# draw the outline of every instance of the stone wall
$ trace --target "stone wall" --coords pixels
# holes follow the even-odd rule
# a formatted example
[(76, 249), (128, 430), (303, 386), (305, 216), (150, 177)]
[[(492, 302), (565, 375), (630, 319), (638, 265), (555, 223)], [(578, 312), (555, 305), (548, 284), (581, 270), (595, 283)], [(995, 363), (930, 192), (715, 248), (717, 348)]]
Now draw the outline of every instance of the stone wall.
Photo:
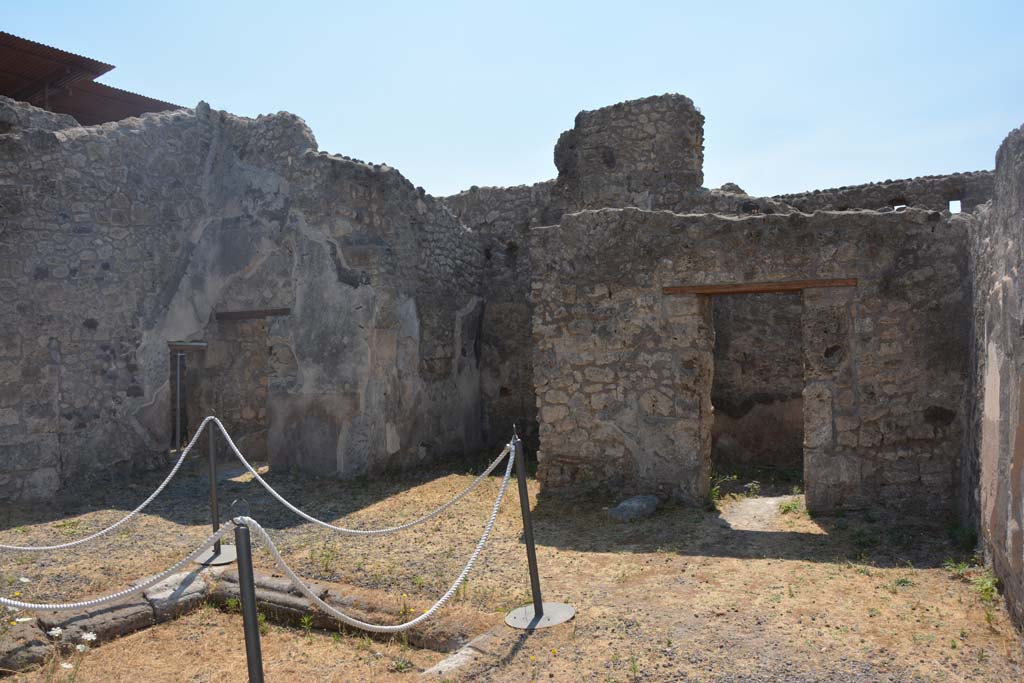
[(625, 209), (581, 212), (564, 216), (559, 226), (533, 230), (534, 375), (540, 413), (540, 477), (548, 490), (586, 484), (662, 493), (696, 503), (706, 493), (710, 447), (713, 334), (706, 296), (665, 296), (661, 288), (669, 285), (767, 282), (820, 278), (859, 278), (857, 287), (804, 290), (801, 322), (804, 362), (804, 463), (808, 505), (814, 510), (882, 504), (896, 508), (948, 510), (963, 429), (961, 403), (966, 368), (968, 304), (964, 228), (935, 211), (867, 212), (767, 215), (738, 218)]
[(486, 301), (482, 331), (481, 393), (483, 404), (485, 443), (491, 447), (506, 443), (515, 425), (531, 451), (537, 448), (537, 421), (533, 388), (531, 314), (529, 299), (531, 272), (528, 244), (529, 230), (534, 227), (556, 223), (563, 214), (552, 194), (553, 180), (533, 185), (506, 188), (476, 187), (442, 200), (455, 216), (475, 233), (483, 258), (481, 292)]
[[(205, 338), (208, 344), (206, 350), (185, 353), (185, 389), (187, 397), (183, 404), (188, 434), (192, 432), (206, 415), (217, 415), (229, 428), (232, 438), (248, 459), (266, 461), (268, 457), (267, 433), (269, 385), (271, 367), (266, 318), (236, 320), (215, 320), (206, 326)], [(226, 447), (220, 447), (217, 454), (225, 458), (233, 458)]]
[(779, 195), (773, 199), (789, 204), (799, 211), (808, 213), (818, 210), (841, 210), (860, 209), (885, 210), (901, 204), (912, 207), (943, 211), (948, 210), (950, 200), (961, 200), (961, 211), (969, 212), (990, 199), (993, 193), (993, 173), (989, 170), (946, 175), (924, 176), (910, 179), (890, 180), (862, 185), (818, 190), (795, 194)]
[[(266, 444), (274, 466), (298, 467), (315, 473), (354, 476), (415, 464), (432, 455), (481, 445), (480, 371), (483, 300), (478, 291), (484, 256), (471, 234), (442, 206), (391, 169), (317, 152), (314, 138), (301, 120), (287, 113), (245, 120), (200, 106), (196, 109), (154, 114), (99, 126), (60, 128), (49, 115), (21, 116), (0, 138), (0, 318), (5, 322), (0, 340), (0, 493), (5, 498), (43, 497), (94, 472), (124, 465), (149, 466), (162, 462), (170, 442), (169, 340), (218, 339), (214, 313), (290, 307), (291, 315), (271, 319), (246, 343), (247, 355), (267, 353)], [(209, 348), (210, 374), (194, 378), (199, 405), (189, 407), (191, 416), (223, 411), (248, 421), (236, 398), (204, 387), (243, 360), (211, 361), (218, 349)], [(245, 375), (244, 385), (264, 377)]]
[(3, 134), (32, 129), (47, 131), (55, 131), (78, 126), (77, 121), (69, 115), (50, 112), (16, 100), (0, 95), (0, 134)]
[(515, 423), (531, 449), (536, 447), (537, 419), (533, 385), (529, 297), (531, 272), (528, 244), (530, 228), (558, 224), (564, 212), (584, 208), (635, 206), (690, 212), (743, 213), (785, 213), (793, 208), (771, 199), (750, 196), (732, 183), (715, 190), (702, 189), (703, 118), (690, 99), (676, 94), (626, 102), (578, 114), (574, 128), (562, 134), (554, 151), (558, 179), (511, 188), (476, 187), (441, 200), (478, 238), (485, 258), (482, 291), (487, 303), (483, 326), (482, 387), (485, 441), (492, 446), (504, 442)]
[(690, 99), (682, 95), (665, 95), (624, 102), (597, 110), (579, 112), (572, 129), (562, 134), (556, 144), (554, 157), (559, 176), (554, 191), (568, 208), (586, 208), (634, 206), (649, 209), (668, 208), (682, 195), (701, 187), (703, 180), (703, 117)]
[(712, 460), (716, 468), (763, 467), (798, 469), (802, 466), (803, 446), (802, 394), (804, 387), (804, 373), (801, 338), (802, 298), (799, 292), (713, 296), (712, 307), (715, 336), (714, 373), (711, 395), (714, 412)]
[(993, 202), (969, 220), (974, 298), (971, 412), (963, 462), (961, 498), (964, 515), (978, 525), (985, 557), (1000, 578), (1009, 607), (1018, 624), (1024, 624), (1024, 418), (1024, 349), (1021, 338), (1024, 322), (1021, 279), (1024, 260), (1024, 127), (1010, 133), (997, 152)]

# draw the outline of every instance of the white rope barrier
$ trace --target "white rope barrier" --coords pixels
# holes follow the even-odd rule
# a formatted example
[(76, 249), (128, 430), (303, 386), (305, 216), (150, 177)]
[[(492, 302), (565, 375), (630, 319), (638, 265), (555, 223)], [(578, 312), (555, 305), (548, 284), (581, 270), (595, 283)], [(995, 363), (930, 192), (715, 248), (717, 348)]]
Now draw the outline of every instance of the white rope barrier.
[(432, 511), (418, 518), (396, 526), (373, 529), (352, 529), (334, 525), (309, 515), (288, 501), (264, 480), (242, 454), (219, 419), (214, 416), (208, 416), (203, 421), (186, 447), (182, 452), (169, 474), (145, 501), (121, 519), (106, 528), (78, 540), (60, 544), (43, 546), (23, 546), (0, 544), (0, 551), (30, 552), (35, 551), (48, 551), (68, 549), (88, 542), (105, 535), (119, 528), (141, 513), (166, 487), (178, 472), (185, 459), (197, 441), (207, 423), (212, 421), (220, 430), (232, 451), (246, 469), (275, 499), (291, 511), (307, 521), (338, 533), (362, 536), (386, 535), (408, 529), (433, 519), (457, 503), (474, 490), (486, 477), (490, 475), (511, 449), (508, 445), (475, 480), (453, 498)]
[(125, 598), (145, 591), (176, 573), (196, 559), (203, 552), (211, 546), (234, 529), (228, 525), (206, 538), (203, 543), (181, 560), (162, 572), (127, 589), (101, 597), (82, 601), (66, 603), (32, 603), (0, 597), (0, 605), (22, 610), (59, 611), (65, 611), (89, 609)]
[(209, 415), (199, 428), (199, 432), (207, 422), (212, 421), (218, 426), (234, 454), (255, 479), (259, 483), (279, 502), (294, 513), (309, 522), (338, 533), (362, 536), (373, 536), (390, 534), (408, 529), (432, 519), (454, 505), (471, 492), (495, 469), (504, 457), (510, 453), (512, 447), (508, 444), (482, 473), (467, 487), (453, 498), (432, 511), (416, 519), (397, 526), (373, 529), (352, 529), (334, 525), (309, 515), (288, 501), (264, 480), (243, 456), (218, 418)]
[[(502, 454), (510, 453), (504, 476), (489, 517), (481, 536), (463, 569), (446, 593), (421, 615), (407, 622), (394, 625), (371, 624), (352, 617), (336, 609), (321, 599), (288, 565), (265, 529), (250, 517), (238, 517), (232, 521), (237, 525), (245, 525), (255, 532), (262, 540), (277, 565), (288, 577), (294, 586), (317, 607), (342, 622), (356, 628), (379, 633), (396, 633), (404, 631), (430, 618), (455, 595), (468, 576), (487, 543), (493, 528), (511, 477), (515, 454), (507, 447)], [(94, 599), (65, 603), (33, 603), (0, 597), (0, 605), (22, 610), (63, 611), (90, 609), (140, 593), (163, 581), (193, 561), (203, 552), (231, 531), (232, 527), (226, 526), (213, 534), (184, 558), (164, 571), (127, 589)]]
[[(421, 615), (409, 621), (394, 625), (371, 624), (352, 617), (336, 609), (324, 601), (311, 589), (304, 582), (285, 561), (268, 534), (256, 521), (246, 517), (235, 518), (234, 523), (246, 525), (262, 539), (275, 562), (290, 580), (294, 587), (304, 595), (317, 607), (329, 615), (350, 626), (363, 630), (380, 633), (398, 633), (409, 629), (430, 618), (452, 598), (465, 581), (483, 550), (493, 529), (498, 513), (510, 479), (515, 455), (511, 453), (503, 480), (484, 530), (475, 548), (462, 571), (445, 594)], [(503, 453), (512, 451), (507, 448)]]
[(175, 476), (189, 453), (197, 441), (203, 430), (199, 429), (182, 452), (168, 475), (147, 499), (146, 499), (137, 507), (115, 523), (99, 531), (80, 539), (60, 544), (44, 546), (23, 546), (0, 544), (0, 551), (17, 551), (21, 552), (36, 551), (48, 551), (68, 549), (88, 542), (105, 535), (119, 528), (137, 516), (162, 492)]

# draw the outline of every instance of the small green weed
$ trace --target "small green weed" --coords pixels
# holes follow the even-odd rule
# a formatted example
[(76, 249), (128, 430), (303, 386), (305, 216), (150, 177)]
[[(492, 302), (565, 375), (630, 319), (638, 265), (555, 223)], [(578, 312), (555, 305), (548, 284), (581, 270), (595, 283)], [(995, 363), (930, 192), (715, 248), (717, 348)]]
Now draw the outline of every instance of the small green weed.
[(392, 671), (400, 673), (408, 672), (412, 670), (414, 665), (410, 660), (403, 658), (400, 658), (393, 660), (390, 667)]
[(972, 581), (972, 585), (982, 601), (989, 604), (994, 603), (998, 594), (998, 586), (999, 582), (990, 569), (985, 568), (980, 576), (975, 577)]
[(801, 504), (798, 498), (793, 498), (787, 501), (784, 501), (779, 504), (779, 510), (781, 514), (789, 514), (798, 515), (802, 512)]
[(962, 561), (957, 561), (952, 558), (948, 558), (943, 562), (943, 567), (955, 578), (961, 580), (965, 579), (970, 569), (970, 565), (966, 562)]

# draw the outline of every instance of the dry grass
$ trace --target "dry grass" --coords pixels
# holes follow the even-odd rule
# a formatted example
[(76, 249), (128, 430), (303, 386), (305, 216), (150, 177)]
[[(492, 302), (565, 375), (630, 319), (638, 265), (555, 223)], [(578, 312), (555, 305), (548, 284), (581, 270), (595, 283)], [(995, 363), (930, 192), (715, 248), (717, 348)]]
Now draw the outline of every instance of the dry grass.
[[(112, 681), (138, 681), (168, 683), (240, 683), (248, 680), (240, 616), (228, 614), (212, 608), (205, 608), (172, 622), (127, 636), (87, 653), (77, 673), (76, 683), (108, 683)], [(264, 668), (269, 681), (312, 681), (328, 683), (407, 681), (440, 659), (441, 654), (404, 646), (400, 641), (385, 643), (357, 637), (345, 637), (268, 625), (261, 639)], [(47, 681), (45, 669), (11, 678), (12, 683)]]
[[(985, 602), (974, 585), (941, 566), (956, 551), (941, 521), (876, 518), (870, 515), (811, 519), (799, 504), (784, 515), (774, 499), (729, 499), (718, 513), (673, 507), (632, 526), (612, 522), (603, 511), (610, 501), (542, 499), (536, 506), (536, 531), (545, 599), (571, 602), (580, 612), (575, 623), (523, 638), (509, 631), (490, 658), (459, 674), (464, 680), (652, 681), (679, 680), (683, 673), (702, 681), (825, 681), (988, 682), (1024, 680), (1020, 639), (999, 602)], [(402, 594), (431, 599), (445, 590), (476, 543), (498, 484), (494, 478), (444, 518), (396, 536), (372, 539), (338, 538), (296, 521), (243, 476), (225, 485), (224, 500), (246, 497), (252, 516), (267, 525), (290, 561), (304, 575), (390, 591), (398, 604)], [(28, 597), (70, 598), (112, 590), (172, 562), (206, 534), (203, 480), (196, 475), (173, 485), (166, 499), (122, 538), (64, 555), (42, 566), (29, 557), (2, 569), (30, 578)], [(168, 678), (152, 675), (148, 680), (240, 680), (241, 658), (215, 677), (198, 659), (206, 651), (218, 665), (242, 654), (238, 618), (204, 612), (100, 648), (87, 655), (80, 680), (142, 680), (129, 674), (165, 662)], [(272, 483), (306, 510), (351, 525), (380, 525), (405, 521), (451, 496), (471, 481), (471, 475), (434, 473), (414, 480), (379, 482), (317, 482), (275, 475)], [(354, 637), (316, 636), (312, 645), (301, 632), (278, 630), (268, 639), (266, 665), (268, 680), (330, 680), (318, 667), (340, 667), (337, 680), (370, 680), (371, 661), (380, 661), (375, 680), (410, 675), (386, 672), (391, 650), (372, 660)], [(492, 614), (497, 624), (503, 611), (528, 601), (528, 583), (514, 488), (502, 511), (490, 545), (458, 600)], [(148, 480), (120, 502), (77, 503), (51, 517), (13, 508), (0, 510), (7, 519), (0, 541), (23, 543), (65, 538), (60, 519), (77, 521), (76, 536), (117, 518), (114, 509), (147, 492)], [(409, 659), (424, 667), (440, 656), (414, 652)], [(161, 647), (150, 649), (131, 646), (148, 638)], [(256, 564), (271, 569), (260, 552)]]

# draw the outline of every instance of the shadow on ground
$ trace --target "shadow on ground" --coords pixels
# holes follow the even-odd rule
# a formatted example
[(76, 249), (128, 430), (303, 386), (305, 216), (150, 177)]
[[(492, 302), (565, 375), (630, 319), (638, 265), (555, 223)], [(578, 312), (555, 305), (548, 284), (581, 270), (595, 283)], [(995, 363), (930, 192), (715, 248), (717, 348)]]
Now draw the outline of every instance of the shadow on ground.
[(588, 552), (669, 552), (687, 556), (727, 557), (745, 559), (775, 559), (833, 563), (851, 561), (883, 567), (906, 566), (937, 567), (949, 556), (959, 557), (970, 551), (968, 546), (958, 546), (945, 518), (897, 516), (885, 511), (864, 511), (828, 516), (809, 516), (803, 507), (803, 497), (798, 495), (767, 499), (776, 507), (785, 506), (787, 511), (776, 510), (777, 528), (765, 529), (744, 528), (730, 519), (730, 507), (759, 499), (739, 498), (719, 504), (726, 512), (669, 505), (647, 519), (623, 524), (610, 518), (606, 511), (613, 501), (596, 498), (578, 498), (568, 499), (541, 495), (534, 511), (535, 536), (539, 545)]
[[(438, 478), (453, 474), (480, 474), (498, 453), (497, 450), (456, 458), (412, 472), (405, 472), (377, 479), (338, 480), (311, 476), (300, 472), (282, 471), (268, 472), (257, 463), (252, 463), (268, 483), (295, 506), (320, 519), (333, 520), (358, 511)], [(0, 531), (50, 522), (104, 510), (128, 512), (136, 508), (157, 488), (170, 471), (174, 461), (169, 461), (166, 467), (152, 471), (122, 471), (91, 478), (86, 484), (63, 491), (52, 501), (26, 503), (20, 502), (0, 504)], [(255, 517), (267, 529), (287, 529), (307, 523), (276, 501), (258, 482), (254, 481), (236, 459), (218, 464), (218, 498), (222, 523), (237, 514)], [(188, 456), (181, 469), (167, 487), (146, 509), (146, 514), (158, 516), (173, 523), (188, 526), (210, 521), (210, 491), (207, 460), (203, 453)], [(68, 529), (69, 540), (86, 535), (86, 531)]]

